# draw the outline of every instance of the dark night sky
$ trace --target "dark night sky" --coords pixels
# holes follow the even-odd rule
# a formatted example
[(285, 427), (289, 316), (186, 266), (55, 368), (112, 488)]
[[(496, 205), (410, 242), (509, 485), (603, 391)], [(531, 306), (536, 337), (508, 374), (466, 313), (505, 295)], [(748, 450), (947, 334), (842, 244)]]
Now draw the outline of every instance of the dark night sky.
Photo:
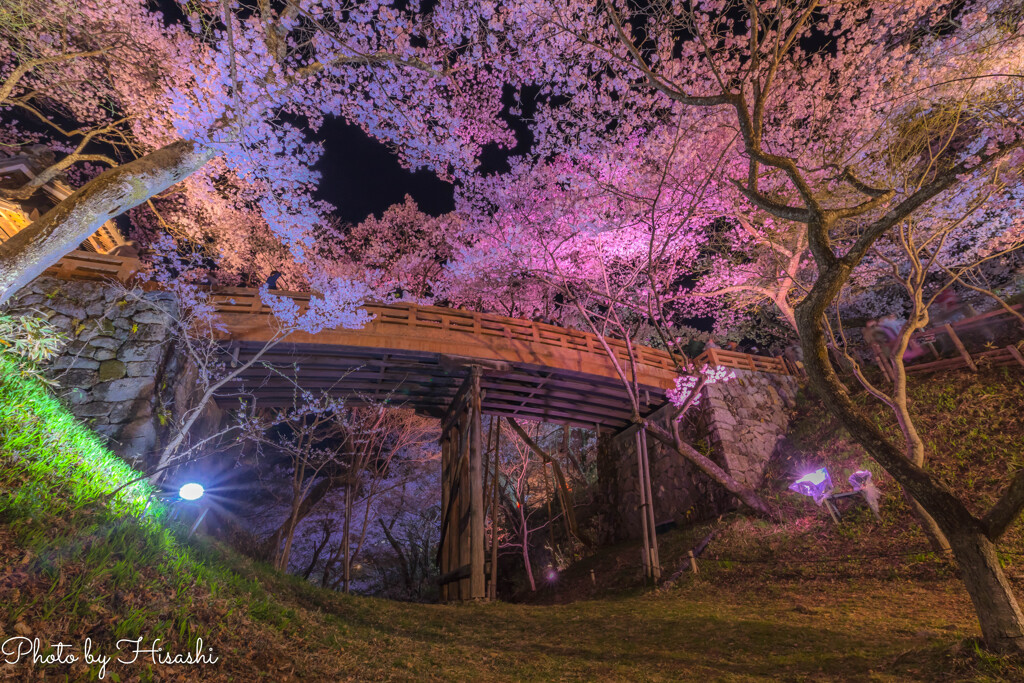
[[(324, 143), (324, 152), (316, 168), (323, 174), (317, 196), (333, 204), (337, 209), (336, 214), (344, 221), (358, 223), (371, 214), (379, 215), (392, 204), (403, 202), (405, 194), (411, 195), (423, 212), (436, 216), (454, 210), (454, 186), (440, 180), (430, 171), (411, 172), (403, 168), (387, 146), (373, 139), (357, 126), (348, 124), (343, 119), (328, 117), (314, 137)], [(514, 104), (513, 90), (508, 88), (503, 97), (506, 110), (501, 114), (516, 136), (517, 144), (513, 149), (505, 149), (493, 144), (483, 147), (478, 171), (485, 174), (506, 172), (510, 157), (529, 153), (534, 138), (527, 124), (536, 108), (537, 88), (525, 88), (518, 103), (523, 110), (522, 116), (512, 117), (507, 109)]]
[(412, 195), (422, 211), (432, 215), (439, 215), (454, 209), (453, 186), (440, 180), (430, 171), (409, 172), (400, 165), (396, 156), (383, 144), (371, 138), (359, 128), (340, 119), (328, 119), (317, 135), (324, 143), (324, 153), (316, 168), (322, 173), (318, 196), (337, 207), (337, 214), (344, 221), (358, 223), (372, 213), (378, 215), (390, 205), (402, 202), (405, 194)]

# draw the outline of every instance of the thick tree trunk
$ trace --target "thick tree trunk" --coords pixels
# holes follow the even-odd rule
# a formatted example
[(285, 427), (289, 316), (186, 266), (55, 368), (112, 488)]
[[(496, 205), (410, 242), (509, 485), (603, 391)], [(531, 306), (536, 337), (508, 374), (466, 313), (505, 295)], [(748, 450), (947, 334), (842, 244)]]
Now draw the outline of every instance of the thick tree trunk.
[(1003, 571), (992, 542), (979, 530), (970, 530), (966, 532), (947, 534), (957, 562), (961, 570), (963, 580), (979, 618), (984, 641), (989, 648), (998, 652), (1024, 652), (1024, 616)]
[(214, 150), (189, 141), (179, 140), (141, 158), (109, 170), (87, 183), (44, 215), (0, 246), (0, 305), (89, 237), (107, 221), (144, 202), (195, 172), (216, 155)]

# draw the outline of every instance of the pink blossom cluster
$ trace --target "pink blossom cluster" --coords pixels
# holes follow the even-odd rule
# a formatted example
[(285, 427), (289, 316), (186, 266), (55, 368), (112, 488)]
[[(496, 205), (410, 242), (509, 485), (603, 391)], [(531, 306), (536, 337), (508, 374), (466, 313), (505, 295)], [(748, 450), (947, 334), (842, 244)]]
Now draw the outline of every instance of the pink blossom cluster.
[(695, 390), (706, 385), (727, 382), (736, 378), (735, 370), (722, 366), (710, 366), (706, 364), (696, 374), (680, 375), (674, 379), (675, 388), (668, 391), (666, 395), (670, 402), (677, 407), (683, 407), (689, 404), (695, 405), (699, 403), (700, 397), (694, 395)]

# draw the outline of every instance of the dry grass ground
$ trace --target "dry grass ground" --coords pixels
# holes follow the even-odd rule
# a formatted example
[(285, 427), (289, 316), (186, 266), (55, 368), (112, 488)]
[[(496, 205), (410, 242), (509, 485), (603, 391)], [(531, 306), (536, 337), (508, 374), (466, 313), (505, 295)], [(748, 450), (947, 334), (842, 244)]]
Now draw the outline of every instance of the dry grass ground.
[[(948, 564), (919, 550), (924, 545), (883, 476), (881, 483), (888, 494), (882, 523), (853, 511), (846, 526), (834, 527), (815, 507), (776, 490), (776, 504), (787, 508), (790, 523), (776, 526), (736, 517), (664, 536), (666, 565), (676, 561), (714, 524), (724, 528), (702, 559), (700, 575), (684, 574), (674, 587), (647, 593), (636, 582), (635, 547), (610, 548), (570, 570), (541, 596), (547, 603), (573, 598), (568, 604), (417, 605), (342, 596), (274, 572), (208, 540), (185, 540), (183, 531), (161, 516), (138, 522), (144, 487), (133, 487), (108, 504), (98, 497), (132, 474), (41, 390), (0, 370), (0, 642), (18, 636), (80, 645), (89, 637), (100, 652), (112, 653), (119, 638), (161, 638), (169, 651), (187, 652), (200, 636), (220, 660), (212, 665), (111, 664), (106, 681), (572, 680), (858, 681), (1024, 680), (1024, 668), (1014, 661), (988, 656), (976, 648), (977, 628), (972, 609)], [(841, 469), (861, 457), (824, 423), (803, 423), (808, 433), (795, 436), (794, 455), (809, 456), (808, 442), (826, 444), (812, 454)], [(94, 680), (100, 671), (83, 663), (43, 665), (0, 663), (0, 680)], [(895, 548), (913, 552), (895, 559), (872, 556)], [(592, 568), (600, 583), (586, 590)], [(779, 464), (778, 482), (784, 482), (785, 456)], [(991, 451), (993, 461), (1012, 440)]]

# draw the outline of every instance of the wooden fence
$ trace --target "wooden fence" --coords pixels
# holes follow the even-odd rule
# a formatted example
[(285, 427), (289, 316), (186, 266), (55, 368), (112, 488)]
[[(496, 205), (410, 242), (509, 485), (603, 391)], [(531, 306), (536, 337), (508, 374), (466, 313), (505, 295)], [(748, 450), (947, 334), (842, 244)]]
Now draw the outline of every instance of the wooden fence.
[[(385, 305), (368, 304), (364, 307), (381, 325), (409, 328), (428, 328), (539, 344), (582, 353), (606, 355), (606, 350), (600, 338), (593, 334), (533, 321), (510, 318), (493, 314), (410, 304)], [(79, 250), (72, 252), (43, 273), (48, 276), (66, 279), (85, 279), (90, 280), (113, 279), (128, 281), (142, 266), (137, 258), (104, 255)], [(696, 359), (697, 366), (711, 365), (781, 374), (800, 374), (800, 367), (781, 357), (758, 356), (740, 352), (714, 348), (707, 350)], [(270, 315), (271, 309), (261, 300), (258, 290), (247, 288), (220, 288), (212, 294), (215, 308), (221, 314)], [(668, 351), (633, 344), (632, 351), (638, 363), (674, 373), (675, 365)], [(604, 341), (621, 363), (629, 363), (629, 348), (623, 340), (606, 337)], [(307, 292), (274, 291), (276, 295), (292, 298), (304, 311), (312, 295)]]
[(64, 279), (81, 279), (92, 280), (115, 279), (126, 283), (132, 276), (140, 270), (141, 262), (136, 258), (117, 256), (113, 256), (80, 250), (76, 250), (63, 257), (58, 263), (45, 270), (42, 275)]
[(741, 352), (717, 348), (708, 348), (694, 360), (695, 364), (698, 368), (704, 365), (719, 366), (763, 372), (787, 375), (795, 375), (802, 374), (802, 365), (792, 363), (783, 357), (775, 357), (754, 355)]
[[(388, 328), (430, 329), (469, 334), (483, 338), (496, 337), (515, 342), (526, 342), (586, 354), (607, 355), (600, 338), (593, 334), (533, 321), (510, 318), (494, 314), (411, 304), (397, 304), (393, 305), (367, 304), (363, 308), (375, 318), (375, 322)], [(218, 290), (214, 295), (214, 307), (220, 314), (270, 315), (271, 310), (261, 299), (256, 290), (238, 288)], [(633, 344), (632, 351), (638, 363), (671, 372), (676, 369), (669, 352)], [(624, 341), (606, 337), (605, 342), (621, 362), (629, 363), (629, 349)], [(308, 305), (310, 293), (275, 291), (276, 295), (289, 297), (297, 302), (302, 310)]]
[[(1013, 336), (1019, 340), (1023, 329), (1019, 318), (1011, 312), (1001, 308), (992, 311), (921, 331), (911, 336), (911, 340), (930, 350), (935, 360), (905, 365), (908, 374), (921, 374), (943, 370), (961, 369), (966, 368), (976, 372), (980, 363), (998, 366), (1015, 366), (1024, 367), (1024, 358), (1016, 343), (1004, 345), (971, 354), (962, 340), (961, 335), (974, 332), (982, 332), (989, 336), (993, 328), (1007, 326), (1014, 332)], [(949, 358), (943, 358), (935, 344), (944, 336), (948, 338), (957, 354)], [(1015, 311), (1020, 312), (1024, 306), (1018, 305), (1010, 307)]]
[[(1009, 366), (1024, 367), (1024, 356), (1018, 348), (1024, 335), (1024, 326), (1014, 313), (1001, 307), (991, 311), (952, 322), (931, 327), (913, 334), (908, 349), (919, 348), (929, 350), (932, 360), (904, 361), (907, 374), (923, 374), (946, 370), (969, 369), (976, 372), (980, 365)], [(971, 353), (962, 339), (962, 335), (981, 332), (986, 337), (985, 350)], [(893, 368), (890, 362), (884, 359), (883, 349), (877, 344), (873, 344), (876, 363), (884, 375), (893, 379)], [(1003, 334), (1003, 342), (996, 346), (993, 342), (997, 336), (994, 331), (1000, 328), (1011, 331), (1009, 335)], [(1021, 312), (1024, 308), (1024, 304), (1011, 306), (1012, 311)], [(952, 355), (945, 357), (939, 346), (944, 347), (943, 351)], [(1015, 343), (1005, 344), (1012, 339)], [(949, 340), (945, 345), (942, 340)]]
[[(510, 318), (493, 314), (410, 304), (387, 305), (369, 304), (363, 307), (382, 324), (414, 328), (425, 328), (468, 333), (483, 337), (500, 337), (514, 341), (530, 342), (582, 353), (607, 355), (600, 338), (593, 334), (533, 321)], [(798, 369), (781, 357), (758, 356), (740, 352), (711, 348), (694, 360), (699, 368), (705, 364), (781, 374), (797, 374)], [(221, 290), (214, 296), (217, 312), (269, 315), (270, 310), (254, 290), (238, 289), (233, 291)], [(632, 351), (638, 363), (669, 371), (676, 371), (670, 353), (663, 350), (633, 344)], [(622, 363), (629, 363), (629, 350), (625, 341), (606, 337), (604, 341)], [(281, 291), (276, 294), (291, 297), (304, 307), (310, 298), (308, 293)]]

